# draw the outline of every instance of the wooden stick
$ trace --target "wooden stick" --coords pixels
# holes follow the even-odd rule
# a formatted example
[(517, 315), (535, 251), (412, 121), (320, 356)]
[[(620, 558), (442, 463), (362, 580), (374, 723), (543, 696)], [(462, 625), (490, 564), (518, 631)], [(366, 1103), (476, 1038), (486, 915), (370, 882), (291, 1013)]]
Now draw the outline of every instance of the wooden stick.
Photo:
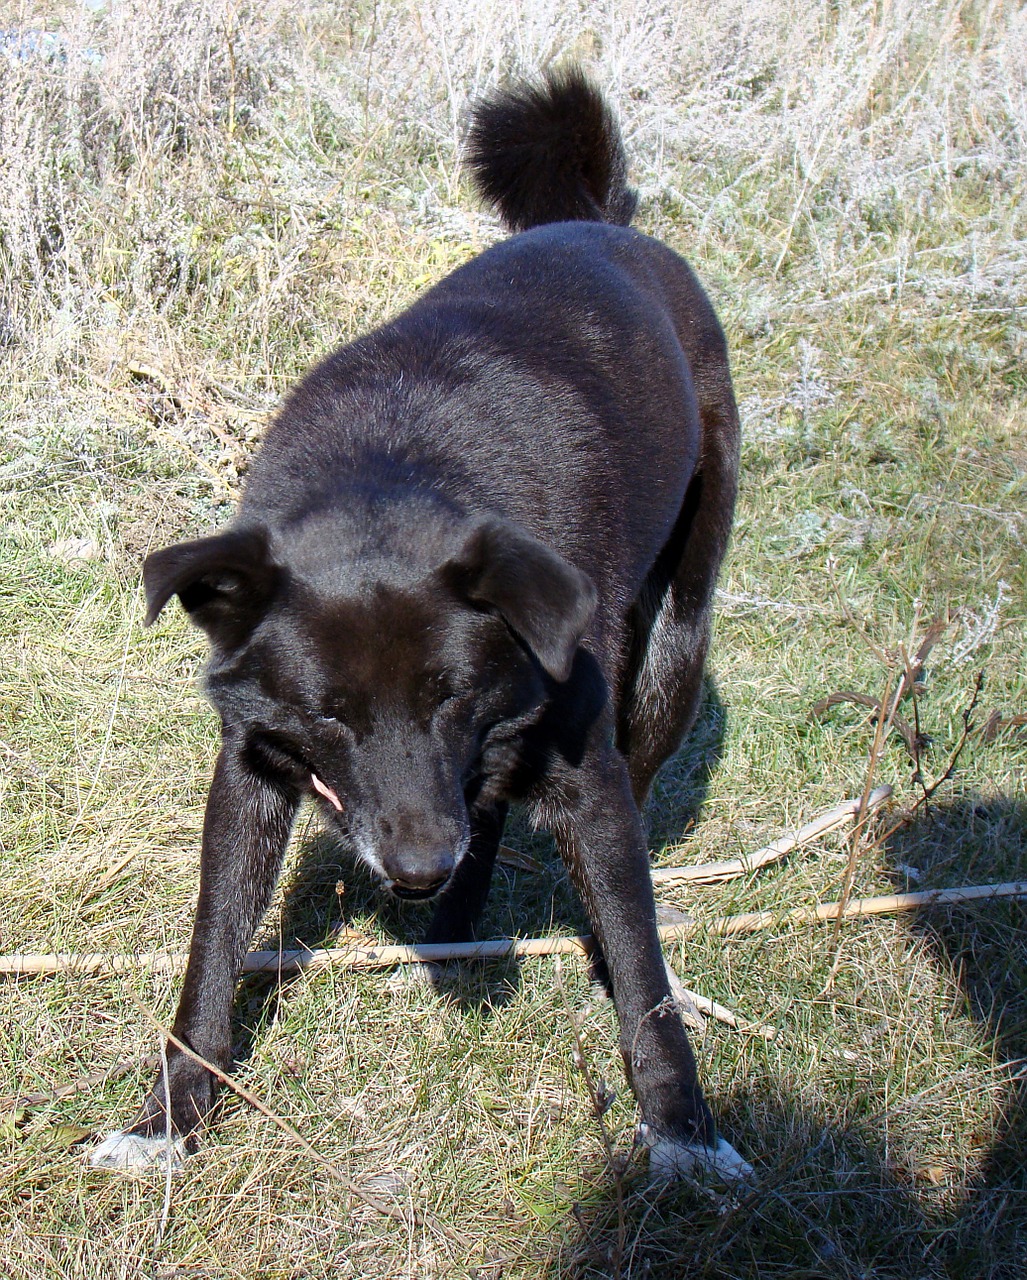
[[(590, 954), (594, 944), (590, 935), (571, 937), (499, 939), (467, 943), (369, 946), (351, 945), (336, 948), (250, 952), (245, 959), (242, 972), (292, 972), (333, 966), (364, 969), (456, 959), (494, 959), (561, 954)], [(942, 906), (1007, 897), (1027, 897), (1027, 881), (943, 889), (852, 900), (844, 907), (837, 901), (813, 907), (763, 911), (657, 927), (663, 942), (680, 941), (702, 933), (730, 936), (790, 924), (804, 924), (907, 911), (928, 906)], [(99, 953), (90, 954), (68, 953), (48, 955), (26, 953), (0, 956), (0, 973), (21, 976), (63, 973), (82, 975), (130, 971), (142, 968), (161, 971), (184, 969), (188, 956), (181, 953), (144, 952), (125, 954)]]
[[(516, 956), (589, 953), (591, 940), (588, 936), (532, 939), (499, 939), (474, 943), (396, 945), (375, 946), (355, 944), (332, 948), (249, 952), (243, 961), (242, 972), (291, 972), (334, 966), (353, 968), (379, 968), (411, 963), (427, 963), (455, 959), (498, 959)], [(184, 968), (188, 958), (187, 954), (171, 952), (140, 952), (127, 954), (99, 953), (19, 954), (0, 956), (0, 974), (39, 975), (69, 972), (79, 975), (108, 972), (125, 972), (143, 968), (158, 972), (177, 971)]]
[(694, 1030), (702, 1030), (706, 1027), (703, 1017), (713, 1018), (736, 1030), (747, 1031), (770, 1040), (776, 1035), (776, 1027), (753, 1023), (739, 1016), (730, 1009), (684, 986), (666, 958), (664, 962), (671, 993), (686, 1026)]
[(668, 961), (664, 958), (664, 966), (671, 994), (686, 1027), (701, 1031), (706, 1027), (702, 1013), (712, 1014), (712, 1008), (704, 1010), (700, 1007), (702, 1002), (711, 1007), (714, 1002), (706, 1000), (685, 987)]
[[(465, 958), (502, 958), (510, 956), (588, 953), (592, 945), (589, 938), (498, 940), (488, 943), (458, 944), (456, 950), (444, 943), (442, 951), (430, 955), (432, 947), (419, 947), (415, 956), (409, 947), (362, 948), (358, 947), (331, 948), (316, 951), (250, 952), (244, 960), (243, 972), (281, 971), (287, 972), (329, 964), (347, 967), (386, 967), (394, 964)], [(783, 858), (793, 849), (843, 824), (848, 818), (864, 816), (892, 795), (892, 787), (885, 785), (871, 792), (861, 808), (861, 801), (853, 798), (817, 816), (792, 834), (784, 836), (749, 855), (725, 861), (691, 866), (657, 868), (651, 873), (655, 885), (689, 882), (710, 884), (736, 878)], [(109, 970), (119, 972), (145, 967), (160, 971), (182, 969), (188, 957), (171, 953), (48, 955), (24, 954), (0, 956), (0, 972), (22, 975), (73, 972), (85, 974)], [(503, 846), (500, 851), (515, 865), (527, 867), (528, 860)], [(532, 859), (529, 869), (538, 869)]]
[[(812, 923), (855, 918), (868, 915), (896, 913), (932, 906), (956, 905), (961, 903), (1005, 897), (1027, 897), (1027, 881), (951, 888), (852, 900), (847, 904), (836, 902), (820, 904), (813, 908), (797, 908), (784, 911), (766, 911), (742, 914), (716, 919), (706, 924), (706, 931), (726, 936), (754, 932), (779, 925)], [(693, 934), (701, 928), (700, 921), (686, 926), (676, 925), (660, 927), (660, 934), (664, 941), (689, 935), (675, 932), (686, 928)]]
[(864, 804), (860, 799), (851, 799), (821, 814), (790, 835), (783, 836), (751, 854), (725, 861), (689, 866), (655, 868), (651, 874), (655, 885), (690, 882), (694, 883), (711, 884), (740, 877), (783, 858), (795, 848), (843, 824), (850, 818), (858, 818), (878, 807), (892, 795), (892, 788), (886, 784), (870, 792)]

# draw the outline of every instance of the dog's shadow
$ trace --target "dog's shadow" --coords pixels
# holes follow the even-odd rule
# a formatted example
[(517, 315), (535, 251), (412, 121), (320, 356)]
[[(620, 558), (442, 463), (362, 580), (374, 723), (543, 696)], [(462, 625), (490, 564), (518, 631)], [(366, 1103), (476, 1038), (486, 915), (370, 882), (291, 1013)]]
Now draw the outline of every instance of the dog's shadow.
[[(637, 1159), (628, 1174), (623, 1234), (618, 1247), (618, 1209), (609, 1172), (595, 1170), (596, 1195), (575, 1207), (579, 1231), (544, 1274), (580, 1277), (655, 1275), (853, 1277), (959, 1277), (968, 1280), (1022, 1280), (1027, 1274), (1027, 1029), (1027, 910), (1020, 901), (994, 900), (914, 912), (900, 919), (958, 994), (959, 1012), (973, 1019), (1005, 1080), (993, 1139), (969, 1176), (956, 1177), (965, 1150), (945, 1156), (945, 1116), (932, 1129), (940, 1157), (923, 1168), (904, 1159), (885, 1110), (856, 1124), (810, 1106), (772, 1074), (710, 1101), (727, 1130), (745, 1153), (756, 1158), (758, 1183), (733, 1206), (682, 1185), (658, 1192), (647, 1186)], [(1016, 801), (969, 801), (936, 806), (887, 840), (885, 851), (898, 890), (1013, 881), (1021, 877), (1027, 830), (1027, 805)], [(953, 1096), (962, 1086), (957, 1076), (947, 1083), (935, 1066), (936, 1084)], [(867, 1088), (880, 1092), (871, 1060)], [(964, 1133), (960, 1143), (975, 1142), (975, 1135)]]
[[(295, 845), (278, 912), (267, 919), (255, 946), (271, 951), (340, 946), (349, 941), (414, 943), (420, 941), (431, 918), (433, 906), (399, 902), (336, 835), (310, 820)], [(587, 933), (587, 921), (548, 833), (535, 831), (522, 813), (515, 809), (504, 833), (504, 844), (514, 856), (500, 855), (479, 936), (483, 938)], [(707, 676), (698, 721), (679, 753), (666, 765), (654, 787), (654, 801), (649, 807), (650, 849), (681, 839), (695, 822), (720, 757), (726, 726), (726, 712), (713, 680)], [(484, 1015), (514, 999), (519, 985), (519, 963), (513, 959), (414, 967), (411, 973), (427, 978), (437, 997)], [(237, 992), (234, 1016), (234, 1055), (237, 1063), (248, 1059), (263, 1027), (273, 1018), (296, 978), (287, 974), (246, 975)]]

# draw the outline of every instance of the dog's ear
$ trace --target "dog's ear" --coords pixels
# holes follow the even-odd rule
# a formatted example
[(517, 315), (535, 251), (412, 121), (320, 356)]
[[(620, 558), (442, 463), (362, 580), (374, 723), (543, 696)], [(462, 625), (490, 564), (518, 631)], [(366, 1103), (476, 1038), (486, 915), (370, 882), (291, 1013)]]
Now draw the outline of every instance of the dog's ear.
[(497, 517), (488, 517), (476, 522), (463, 547), (451, 565), (458, 588), (472, 603), (493, 606), (527, 645), (547, 673), (559, 682), (569, 677), (575, 652), (596, 608), (597, 594), (591, 579), (518, 526)]
[(148, 555), (142, 567), (147, 602), (146, 626), (153, 622), (173, 594), (177, 594), (192, 621), (204, 629), (214, 642), (227, 646), (240, 643), (252, 630), (264, 612), (274, 592), (280, 572), (271, 559), (267, 533), (263, 528), (252, 527), (232, 530), (210, 537), (173, 545)]

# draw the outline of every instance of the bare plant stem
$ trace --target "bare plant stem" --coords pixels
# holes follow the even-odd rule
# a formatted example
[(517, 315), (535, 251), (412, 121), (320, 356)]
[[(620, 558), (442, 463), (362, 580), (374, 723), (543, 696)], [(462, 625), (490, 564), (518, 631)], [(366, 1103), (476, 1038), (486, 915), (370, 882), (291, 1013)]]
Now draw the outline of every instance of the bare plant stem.
[(972, 728), (971, 718), (976, 707), (984, 685), (984, 671), (980, 670), (977, 674), (971, 700), (962, 713), (963, 729), (959, 740), (950, 758), (946, 769), (929, 787), (923, 786), (922, 803), (927, 804), (941, 786), (952, 778), (956, 770), (956, 766), (969, 738)]
[[(878, 763), (891, 722), (898, 706), (898, 695), (893, 700), (890, 693), (891, 673), (889, 668), (877, 718), (874, 739), (871, 749), (859, 811), (860, 815), (850, 837), (850, 849), (843, 877), (841, 897), (838, 904), (838, 911), (829, 946), (832, 957), (829, 971), (825, 985), (825, 991), (832, 988), (840, 962), (840, 933), (841, 921), (850, 897), (860, 855), (865, 844), (865, 833), (869, 819), (868, 804)], [(891, 713), (886, 722), (885, 708), (890, 706)], [(901, 680), (896, 696), (901, 686)]]
[[(130, 992), (125, 992), (127, 997), (153, 1027), (181, 1052), (213, 1074), (219, 1081), (239, 1095), (242, 1099), (276, 1125), (304, 1150), (307, 1155), (330, 1174), (353, 1198), (362, 1202), (379, 1213), (407, 1224), (411, 1220), (403, 1209), (390, 1204), (367, 1192), (351, 1179), (333, 1162), (318, 1152), (296, 1128), (275, 1112), (255, 1094), (242, 1085), (229, 1074), (196, 1052), (179, 1038), (154, 1015), (145, 1004)], [(451, 1238), (455, 1233), (433, 1220), (432, 1225)]]
[(919, 757), (914, 759), (915, 772), (913, 781), (919, 784), (922, 793), (911, 807), (896, 821), (878, 836), (878, 843), (884, 843), (901, 828), (909, 823), (910, 819), (921, 809), (927, 807), (939, 788), (954, 776), (959, 759), (974, 729), (971, 719), (984, 685), (984, 670), (977, 673), (973, 692), (970, 701), (961, 714), (963, 728), (960, 738), (952, 752), (945, 770), (929, 786), (924, 782), (920, 768)]

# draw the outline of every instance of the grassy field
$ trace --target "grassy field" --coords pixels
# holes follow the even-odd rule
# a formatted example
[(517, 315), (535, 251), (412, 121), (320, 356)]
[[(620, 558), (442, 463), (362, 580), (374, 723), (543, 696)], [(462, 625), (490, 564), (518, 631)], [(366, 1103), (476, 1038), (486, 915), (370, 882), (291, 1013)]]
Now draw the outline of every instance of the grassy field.
[[(661, 778), (651, 808), (654, 858), (665, 865), (748, 851), (874, 781), (892, 783), (895, 800), (855, 857), (857, 895), (1015, 879), (1024, 866), (1027, 679), (1027, 214), (1027, 14), (1011, 1), (625, 0), (616, 5), (388, 0), (248, 6), (238, 0), (100, 0), (83, 5), (0, 3), (0, 952), (180, 950), (189, 938), (203, 803), (218, 734), (196, 685), (204, 645), (175, 608), (143, 633), (138, 569), (146, 551), (225, 520), (268, 416), (290, 381), (331, 346), (384, 319), (500, 233), (471, 197), (458, 157), (468, 100), (501, 77), (577, 57), (617, 102), (642, 199), (638, 224), (689, 257), (710, 289), (729, 335), (745, 433), (740, 511), (721, 593), (706, 707), (694, 739)], [(788, 926), (729, 940), (703, 933), (669, 957), (688, 986), (778, 1030), (773, 1040), (711, 1024), (697, 1040), (710, 1098), (728, 1137), (759, 1169), (756, 1186), (732, 1199), (713, 1186), (649, 1186), (617, 1051), (614, 1015), (576, 962), (453, 967), (431, 988), (408, 971), (247, 980), (237, 1001), (238, 1078), (350, 1179), (409, 1210), (406, 1224), (349, 1201), (339, 1182), (260, 1113), (230, 1095), (182, 1179), (109, 1177), (84, 1167), (80, 1139), (131, 1116), (161, 1041), (144, 1011), (170, 1022), (178, 984), (164, 973), (0, 981), (0, 1272), (13, 1280), (151, 1278), (646, 1277), (1027, 1278), (1027, 938), (1023, 905), (1007, 902), (848, 923), (841, 930)], [(261, 943), (317, 946), (347, 928), (378, 939), (415, 939), (423, 916), (390, 905), (307, 814)], [(698, 918), (837, 899), (851, 850), (842, 833), (757, 876), (659, 896)], [(583, 923), (547, 841), (518, 824), (508, 839), (541, 867), (502, 870), (490, 910), (489, 934), (568, 932)], [(921, 736), (918, 784), (908, 742), (893, 728), (875, 755), (871, 712), (851, 700), (812, 710), (837, 691), (882, 697), (938, 617), (946, 623), (899, 715)], [(573, 1037), (577, 1025), (590, 1077), (617, 1090), (605, 1119), (616, 1157), (610, 1167)]]

